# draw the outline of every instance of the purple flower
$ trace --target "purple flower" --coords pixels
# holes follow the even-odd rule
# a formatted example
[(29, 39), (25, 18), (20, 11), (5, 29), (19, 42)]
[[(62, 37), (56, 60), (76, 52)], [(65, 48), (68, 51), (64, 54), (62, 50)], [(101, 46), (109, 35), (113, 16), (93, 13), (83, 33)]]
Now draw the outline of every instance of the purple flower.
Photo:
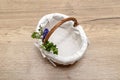
[(43, 36), (42, 40), (44, 40), (49, 31), (46, 27), (43, 32)]

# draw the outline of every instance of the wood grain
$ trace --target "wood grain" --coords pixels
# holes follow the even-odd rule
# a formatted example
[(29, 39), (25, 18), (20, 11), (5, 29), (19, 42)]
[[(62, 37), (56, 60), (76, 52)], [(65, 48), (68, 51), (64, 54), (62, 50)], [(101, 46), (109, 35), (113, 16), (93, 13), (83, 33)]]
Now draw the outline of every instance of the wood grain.
[[(0, 0), (0, 80), (120, 80), (120, 0)], [(47, 60), (46, 60), (42, 58), (39, 51), (33, 44), (33, 39), (31, 39), (31, 33), (35, 30), (37, 23), (41, 17), (49, 13), (53, 13), (55, 12), (62, 13), (71, 16), (76, 17), (81, 25), (82, 25), (90, 41), (90, 45), (83, 58), (75, 64), (71, 66), (62, 67), (64, 66), (53, 67)]]

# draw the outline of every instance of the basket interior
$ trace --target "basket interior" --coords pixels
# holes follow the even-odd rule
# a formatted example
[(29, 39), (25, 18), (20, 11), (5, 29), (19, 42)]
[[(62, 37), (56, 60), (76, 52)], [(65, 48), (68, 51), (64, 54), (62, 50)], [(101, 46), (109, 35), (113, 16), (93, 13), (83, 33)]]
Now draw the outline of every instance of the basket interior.
[[(50, 41), (56, 44), (58, 48), (59, 54), (58, 52), (59, 56), (61, 56), (66, 57), (71, 56), (77, 52), (79, 49), (80, 51), (81, 45), (81, 40), (79, 32), (73, 28), (73, 22), (71, 21), (69, 21), (63, 24), (57, 29), (56, 30), (51, 36), (49, 39), (49, 41)], [(50, 30), (54, 25), (58, 23), (61, 19), (57, 19), (53, 18), (50, 20), (49, 21), (46, 25), (46, 27)]]

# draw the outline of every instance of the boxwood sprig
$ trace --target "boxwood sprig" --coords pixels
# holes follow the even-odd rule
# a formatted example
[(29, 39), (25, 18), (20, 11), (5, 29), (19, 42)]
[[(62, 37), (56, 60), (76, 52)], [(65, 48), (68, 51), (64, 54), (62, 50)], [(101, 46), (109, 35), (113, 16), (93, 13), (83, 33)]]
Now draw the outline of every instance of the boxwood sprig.
[(33, 32), (31, 36), (33, 38), (37, 39), (41, 39), (41, 37), (43, 34), (42, 27), (39, 27), (41, 28), (37, 30), (40, 32)]
[(42, 45), (45, 50), (50, 52), (51, 50), (54, 54), (58, 55), (58, 49), (54, 43), (52, 42), (47, 41), (46, 43)]

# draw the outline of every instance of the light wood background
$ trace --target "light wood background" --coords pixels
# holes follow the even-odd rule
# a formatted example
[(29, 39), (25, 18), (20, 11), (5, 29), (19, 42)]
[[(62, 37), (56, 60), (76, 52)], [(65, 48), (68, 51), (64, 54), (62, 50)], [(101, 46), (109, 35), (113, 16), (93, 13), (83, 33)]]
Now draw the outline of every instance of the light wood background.
[[(0, 0), (0, 80), (120, 80), (120, 0)], [(71, 66), (62, 67), (64, 66), (53, 67), (47, 60), (46, 60), (42, 58), (38, 49), (33, 44), (34, 40), (30, 37), (32, 32), (34, 31), (38, 22), (41, 17), (49, 13), (53, 13), (55, 12), (62, 13), (67, 15), (76, 17), (81, 25), (82, 25), (90, 41), (90, 45), (87, 51), (82, 59), (75, 64)]]

